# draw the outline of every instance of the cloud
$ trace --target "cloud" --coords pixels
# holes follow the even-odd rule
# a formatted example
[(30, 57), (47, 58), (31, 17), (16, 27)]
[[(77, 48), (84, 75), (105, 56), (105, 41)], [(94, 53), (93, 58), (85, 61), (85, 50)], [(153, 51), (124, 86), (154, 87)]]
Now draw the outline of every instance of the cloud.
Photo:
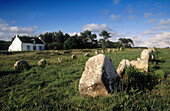
[(136, 16), (134, 15), (130, 16), (126, 19), (129, 20), (134, 20)]
[(116, 5), (118, 4), (122, 1), (120, 0), (113, 0), (115, 6)]
[(151, 12), (147, 13), (148, 12), (144, 13), (144, 18), (148, 18), (152, 16), (152, 13)]
[(80, 33), (81, 32), (69, 32), (67, 33), (71, 36), (73, 36), (77, 34), (79, 37)]
[(150, 31), (152, 30), (147, 30), (143, 32), (142, 35), (150, 35), (155, 34)]
[(116, 19), (120, 18), (120, 15), (116, 15), (112, 14), (111, 16), (110, 14), (110, 19), (113, 21), (118, 20)]
[(167, 30), (170, 29), (170, 27), (160, 26), (161, 27), (157, 27), (150, 29), (153, 31)]
[(131, 37), (130, 37), (133, 41), (135, 46), (143, 46), (144, 40), (143, 42), (142, 36), (138, 36), (134, 35)]
[(170, 25), (170, 18), (166, 19), (168, 20), (161, 19), (161, 21), (157, 24), (160, 25)]
[(152, 46), (157, 47), (163, 48), (166, 47), (170, 47), (170, 32), (161, 32), (163, 33), (159, 33), (149, 37), (151, 38), (149, 39), (148, 40), (145, 44), (147, 47), (154, 47)]
[(103, 30), (105, 30), (109, 32), (112, 37), (121, 37), (125, 35), (121, 34), (107, 26), (106, 24), (100, 24), (102, 25), (98, 24), (92, 23), (90, 24), (86, 24), (88, 25), (83, 26), (82, 31), (88, 30), (96, 33), (99, 33)]
[(149, 20), (148, 20), (147, 24), (150, 24), (155, 22), (157, 20), (155, 19), (151, 19)]
[(0, 30), (1, 36), (0, 34), (0, 39), (5, 40), (9, 40), (13, 37), (15, 37), (13, 36), (17, 34), (22, 35), (34, 35), (35, 33), (36, 28), (37, 30), (37, 26), (24, 27), (18, 26), (10, 26), (7, 22), (2, 19), (0, 19)]

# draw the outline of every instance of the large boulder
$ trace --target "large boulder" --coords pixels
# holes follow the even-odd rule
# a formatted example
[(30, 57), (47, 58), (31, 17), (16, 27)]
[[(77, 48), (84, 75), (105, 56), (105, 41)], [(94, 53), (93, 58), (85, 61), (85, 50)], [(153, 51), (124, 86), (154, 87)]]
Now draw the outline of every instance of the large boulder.
[(88, 61), (86, 63), (85, 70), (82, 75), (79, 84), (79, 90), (80, 94), (84, 97), (89, 96), (94, 97), (100, 95), (109, 95), (110, 92), (113, 91), (114, 87), (115, 84), (116, 86), (118, 82), (116, 81), (120, 78), (119, 77), (112, 61), (109, 57), (104, 55), (105, 54), (99, 54), (97, 55), (92, 57), (88, 59)]
[(46, 64), (46, 60), (45, 59), (41, 59), (38, 63), (38, 66), (45, 66)]
[(139, 59), (136, 61), (134, 60), (130, 62), (132, 66), (134, 66), (139, 69), (141, 69), (145, 71), (148, 71), (148, 60), (143, 59)]
[(129, 60), (123, 59), (120, 63), (117, 69), (117, 72), (120, 77), (123, 78), (124, 73), (125, 69), (125, 65), (128, 69), (129, 68), (131, 67), (131, 62), (130, 64)]
[(141, 52), (141, 59), (147, 60), (147, 61), (151, 60), (152, 55), (151, 54), (149, 50), (145, 49)]
[(30, 68), (29, 64), (25, 61), (24, 60), (21, 60), (17, 61), (14, 65), (14, 69), (21, 70), (25, 69), (29, 69)]

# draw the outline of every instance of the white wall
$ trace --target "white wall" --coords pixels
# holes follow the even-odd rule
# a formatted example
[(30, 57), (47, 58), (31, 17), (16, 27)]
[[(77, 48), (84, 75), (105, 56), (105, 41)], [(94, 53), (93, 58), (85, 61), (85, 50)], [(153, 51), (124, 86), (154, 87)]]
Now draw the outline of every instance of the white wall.
[(22, 43), (18, 37), (16, 37), (13, 41), (11, 45), (9, 47), (8, 51), (22, 51), (22, 46), (21, 48)]
[(33, 45), (34, 47), (33, 43), (22, 43), (22, 51), (28, 51), (28, 45), (30, 48), (30, 50), (33, 50)]
[(45, 44), (36, 44), (36, 50), (40, 50), (39, 46), (40, 47), (41, 45), (41, 50), (45, 50)]

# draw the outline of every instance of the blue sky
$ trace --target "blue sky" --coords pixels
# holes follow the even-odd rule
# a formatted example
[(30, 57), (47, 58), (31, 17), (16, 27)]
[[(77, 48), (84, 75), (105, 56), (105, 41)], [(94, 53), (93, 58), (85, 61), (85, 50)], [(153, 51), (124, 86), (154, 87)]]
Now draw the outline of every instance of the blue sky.
[(22, 35), (37, 35), (49, 31), (51, 32), (60, 30), (71, 35), (81, 32), (85, 30), (90, 30), (95, 33), (99, 34), (102, 30), (106, 30), (111, 33), (112, 38), (109, 40), (116, 41), (121, 37), (132, 38), (136, 46), (143, 46), (154, 47), (152, 46), (161, 47), (169, 47), (170, 41), (170, 16), (169, 12), (170, 8), (170, 0), (0, 0), (0, 40), (11, 40), (12, 37), (17, 34)]

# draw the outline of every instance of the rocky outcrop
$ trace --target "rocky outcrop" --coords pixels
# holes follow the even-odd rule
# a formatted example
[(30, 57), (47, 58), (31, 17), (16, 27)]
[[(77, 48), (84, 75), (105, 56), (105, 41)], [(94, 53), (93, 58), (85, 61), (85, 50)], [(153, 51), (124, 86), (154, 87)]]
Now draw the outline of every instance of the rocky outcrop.
[(21, 70), (25, 69), (29, 69), (30, 68), (29, 64), (25, 61), (24, 60), (21, 60), (17, 61), (14, 65), (14, 69)]
[(123, 78), (124, 73), (125, 69), (125, 65), (128, 69), (129, 68), (131, 67), (131, 62), (130, 64), (129, 60), (123, 59), (120, 63), (117, 69), (117, 72), (120, 77)]
[(38, 66), (45, 66), (46, 64), (46, 60), (45, 59), (41, 59), (38, 63)]
[(88, 61), (86, 63), (85, 70), (82, 75), (79, 84), (79, 90), (80, 94), (84, 97), (89, 96), (94, 97), (100, 95), (109, 95), (110, 92), (113, 91), (114, 87), (117, 83), (117, 80), (119, 77), (113, 63), (111, 59), (103, 54), (99, 54), (97, 55), (92, 57), (88, 59)]

